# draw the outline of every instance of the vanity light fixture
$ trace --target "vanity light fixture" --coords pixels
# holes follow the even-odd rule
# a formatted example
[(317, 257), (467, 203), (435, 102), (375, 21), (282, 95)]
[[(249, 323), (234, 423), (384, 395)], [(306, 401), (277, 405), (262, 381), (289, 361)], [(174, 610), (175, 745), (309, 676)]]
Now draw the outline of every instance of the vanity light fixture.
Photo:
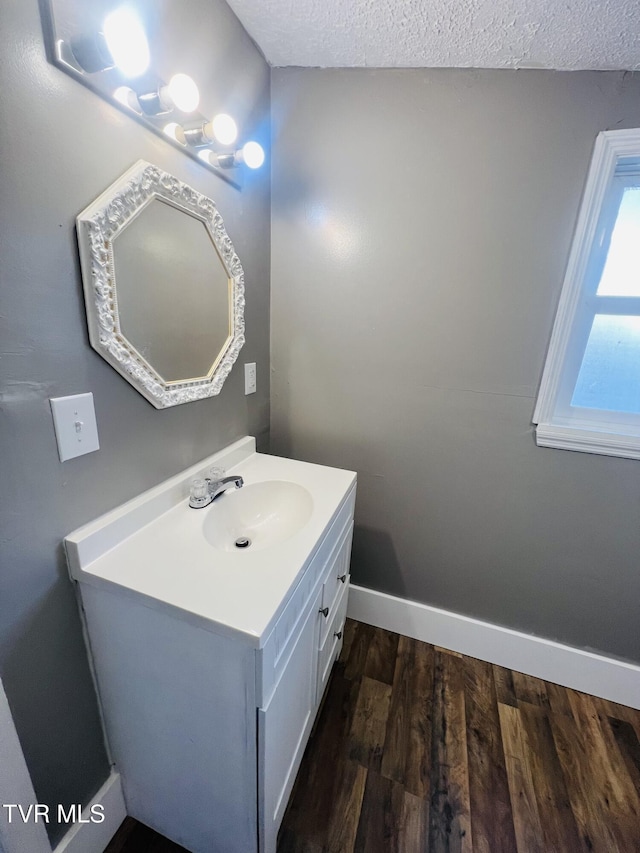
[[(237, 148), (238, 127), (233, 117), (225, 112), (203, 114), (199, 108), (200, 94), (196, 82), (185, 73), (176, 73), (167, 81), (153, 68), (150, 47), (143, 23), (144, 18), (136, 12), (132, 0), (108, 0), (102, 6), (113, 7), (111, 12), (96, 19), (93, 31), (87, 32), (87, 20), (84, 15), (69, 13), (75, 4), (82, 5), (82, 0), (40, 0), (49, 5), (51, 13), (50, 48), (53, 63), (109, 102), (123, 108), (143, 125), (167, 139), (170, 143), (215, 171), (226, 181), (241, 189), (243, 169), (236, 166), (258, 169), (265, 160), (264, 150), (254, 141)], [(160, 64), (168, 58), (163, 54), (158, 57)]]

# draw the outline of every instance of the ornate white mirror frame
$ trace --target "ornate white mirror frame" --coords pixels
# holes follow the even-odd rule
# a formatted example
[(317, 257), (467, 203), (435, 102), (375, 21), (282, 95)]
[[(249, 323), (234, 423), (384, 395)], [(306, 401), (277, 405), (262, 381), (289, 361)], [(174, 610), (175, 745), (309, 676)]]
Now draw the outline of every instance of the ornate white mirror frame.
[[(173, 176), (141, 159), (77, 217), (78, 239), (90, 342), (94, 349), (156, 408), (163, 408), (213, 396), (219, 393), (244, 343), (244, 275), (242, 266), (214, 202)], [(212, 354), (211, 367), (205, 376), (166, 380), (123, 333), (118, 307), (118, 292), (113, 241), (156, 199), (203, 223), (229, 279), (229, 335), (220, 351)], [(187, 346), (190, 330), (177, 328), (175, 333)], [(176, 301), (182, 295), (176, 291)]]

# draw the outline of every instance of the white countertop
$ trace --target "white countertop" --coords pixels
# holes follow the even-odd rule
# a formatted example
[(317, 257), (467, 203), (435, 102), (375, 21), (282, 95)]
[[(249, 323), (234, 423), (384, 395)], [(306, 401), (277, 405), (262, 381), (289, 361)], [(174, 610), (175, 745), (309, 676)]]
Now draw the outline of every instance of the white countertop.
[[(169, 611), (190, 622), (216, 632), (233, 635), (258, 648), (264, 645), (274, 623), (323, 536), (357, 479), (354, 472), (256, 453), (254, 439), (246, 438), (74, 532), (65, 539), (71, 577), (80, 582), (108, 588), (111, 592), (138, 597), (146, 606)], [(202, 531), (206, 513), (215, 512), (219, 501), (225, 501), (225, 494), (207, 508), (195, 510), (188, 507), (189, 482), (213, 465), (222, 465), (228, 474), (241, 474), (246, 485), (272, 480), (287, 480), (305, 487), (312, 496), (313, 506), (309, 522), (289, 539), (262, 550), (222, 551), (208, 543)]]

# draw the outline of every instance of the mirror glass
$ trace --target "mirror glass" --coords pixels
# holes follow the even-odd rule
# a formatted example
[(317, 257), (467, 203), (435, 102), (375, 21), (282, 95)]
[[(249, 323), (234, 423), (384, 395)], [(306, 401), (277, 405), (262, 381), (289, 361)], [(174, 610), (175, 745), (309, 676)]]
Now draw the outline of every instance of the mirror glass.
[(78, 235), (90, 341), (93, 347), (158, 409), (218, 394), (244, 342), (244, 273), (215, 202), (156, 167), (141, 160), (78, 216)]
[(166, 382), (206, 377), (214, 367), (230, 336), (229, 299), (230, 284), (229, 277), (204, 223), (155, 197), (113, 241), (117, 306), (121, 332)]

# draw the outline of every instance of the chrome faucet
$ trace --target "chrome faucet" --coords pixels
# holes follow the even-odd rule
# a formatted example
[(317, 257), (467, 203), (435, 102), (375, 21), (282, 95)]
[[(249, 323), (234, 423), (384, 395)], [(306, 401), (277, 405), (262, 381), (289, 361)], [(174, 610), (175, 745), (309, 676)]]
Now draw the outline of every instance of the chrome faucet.
[(243, 477), (238, 475), (230, 475), (217, 479), (213, 479), (208, 477), (200, 480), (194, 480), (192, 483), (189, 505), (192, 508), (202, 508), (207, 506), (233, 485), (238, 489), (244, 485)]
[(215, 500), (220, 495), (225, 491), (234, 483), (236, 489), (242, 488), (244, 481), (242, 476), (230, 475), (218, 480), (207, 479), (209, 493), (211, 496), (211, 501)]

